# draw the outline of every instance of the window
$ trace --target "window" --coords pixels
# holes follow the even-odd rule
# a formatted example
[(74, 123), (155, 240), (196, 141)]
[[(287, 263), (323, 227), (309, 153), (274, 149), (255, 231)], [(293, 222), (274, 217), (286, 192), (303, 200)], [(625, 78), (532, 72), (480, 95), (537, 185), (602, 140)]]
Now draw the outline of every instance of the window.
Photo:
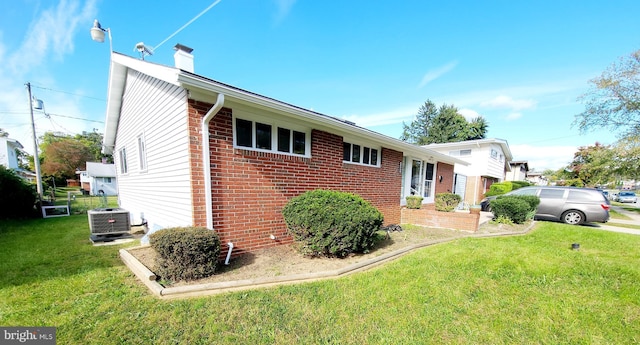
[(306, 155), (309, 150), (307, 146), (307, 133), (267, 123), (236, 118), (234, 134), (235, 138), (235, 146), (239, 147), (299, 155)]
[(498, 155), (498, 154), (497, 150), (493, 149), (491, 149), (491, 158), (496, 159), (497, 159)]
[(127, 165), (126, 148), (122, 148), (119, 152), (120, 171), (122, 174), (126, 174), (128, 171)]
[(111, 177), (103, 177), (103, 183), (111, 184), (112, 182), (112, 181)]
[(467, 156), (471, 155), (471, 149), (462, 149), (464, 150), (460, 150), (460, 156)]
[(140, 135), (137, 140), (138, 145), (139, 165), (141, 171), (145, 171), (147, 168), (146, 149), (145, 144), (145, 140), (143, 135)]
[(367, 165), (378, 166), (378, 155), (379, 149), (346, 142), (343, 142), (343, 161), (346, 162)]
[(563, 198), (565, 190), (563, 189), (556, 189), (542, 188), (539, 196), (540, 198), (559, 199)]

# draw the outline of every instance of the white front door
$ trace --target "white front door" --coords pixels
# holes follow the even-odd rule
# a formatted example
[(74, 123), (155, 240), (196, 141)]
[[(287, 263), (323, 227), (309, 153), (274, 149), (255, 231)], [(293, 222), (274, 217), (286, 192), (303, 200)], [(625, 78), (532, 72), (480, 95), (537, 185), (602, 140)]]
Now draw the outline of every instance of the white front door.
[(422, 160), (406, 158), (403, 180), (405, 184), (403, 187), (403, 198), (410, 195), (419, 195), (424, 198), (423, 203), (433, 203), (435, 186), (434, 180), (435, 174), (435, 165)]

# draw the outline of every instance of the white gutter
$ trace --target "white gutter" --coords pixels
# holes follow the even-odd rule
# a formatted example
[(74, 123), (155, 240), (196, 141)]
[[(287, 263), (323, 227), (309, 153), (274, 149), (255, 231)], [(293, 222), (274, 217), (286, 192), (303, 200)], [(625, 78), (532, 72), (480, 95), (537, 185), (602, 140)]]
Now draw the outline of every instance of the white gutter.
[(211, 179), (210, 155), (209, 136), (209, 123), (222, 107), (224, 104), (225, 99), (223, 94), (219, 92), (216, 102), (210, 110), (205, 115), (202, 120), (201, 126), (202, 136), (202, 153), (204, 178), (205, 200), (206, 222), (206, 228), (213, 230), (213, 221)]

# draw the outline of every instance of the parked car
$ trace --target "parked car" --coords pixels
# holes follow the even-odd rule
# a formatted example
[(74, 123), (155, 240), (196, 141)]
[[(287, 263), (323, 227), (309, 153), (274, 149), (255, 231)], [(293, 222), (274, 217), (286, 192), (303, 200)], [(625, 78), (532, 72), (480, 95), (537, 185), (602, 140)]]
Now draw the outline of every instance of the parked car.
[[(534, 219), (557, 221), (577, 225), (586, 222), (599, 222), (606, 223), (609, 219), (610, 202), (600, 191), (590, 188), (530, 186), (518, 189), (503, 195), (534, 195), (540, 197), (540, 203), (536, 211)], [(495, 199), (496, 196), (486, 198), (481, 201), (481, 208), (485, 211), (490, 211), (490, 201)]]
[(637, 201), (637, 197), (635, 193), (636, 192), (628, 191), (621, 191), (617, 196), (615, 200), (615, 201), (623, 203), (629, 202), (630, 203), (636, 203)]
[(602, 194), (606, 197), (608, 198), (606, 199), (610, 199), (610, 196), (608, 191), (602, 191)]

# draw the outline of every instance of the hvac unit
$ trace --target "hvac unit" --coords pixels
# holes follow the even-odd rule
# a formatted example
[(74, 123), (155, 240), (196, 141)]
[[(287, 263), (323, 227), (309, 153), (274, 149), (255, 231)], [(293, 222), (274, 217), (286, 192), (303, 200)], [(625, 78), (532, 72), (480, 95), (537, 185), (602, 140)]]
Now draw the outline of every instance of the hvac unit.
[(98, 236), (116, 235), (129, 234), (130, 230), (130, 223), (129, 212), (120, 208), (100, 208), (87, 211), (92, 239)]

